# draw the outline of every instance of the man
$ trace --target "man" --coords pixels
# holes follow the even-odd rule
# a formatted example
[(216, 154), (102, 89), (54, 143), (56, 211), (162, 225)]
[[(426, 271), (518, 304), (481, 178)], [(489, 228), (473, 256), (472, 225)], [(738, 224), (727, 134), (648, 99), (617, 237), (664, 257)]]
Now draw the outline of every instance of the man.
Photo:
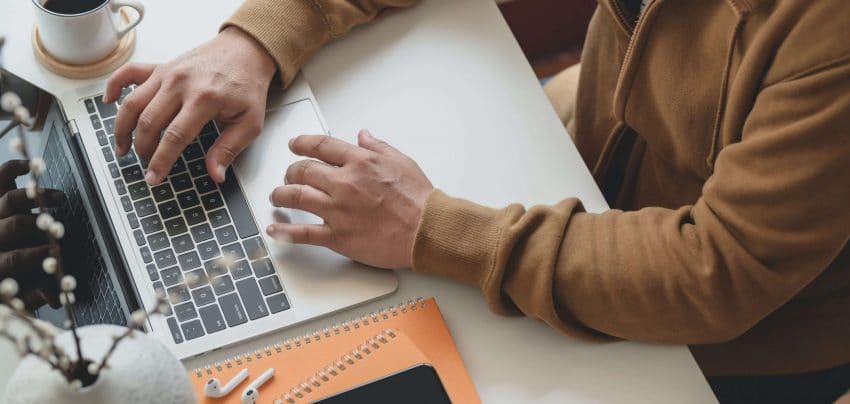
[[(286, 235), (296, 242), (325, 246), (364, 263), (385, 268), (412, 267), (414, 271), (442, 275), (480, 288), (494, 311), (538, 318), (565, 334), (600, 341), (623, 339), (688, 345), (722, 402), (771, 401), (823, 402), (833, 400), (850, 387), (850, 141), (850, 8), (846, 0), (767, 0), (655, 1), (602, 0), (587, 32), (577, 93), (555, 87), (547, 89), (562, 116), (573, 115), (565, 124), (613, 209), (602, 214), (584, 213), (579, 200), (567, 199), (554, 206), (487, 208), (437, 191), (413, 161), (363, 130), (356, 146), (325, 136), (300, 136), (289, 142), (293, 153), (317, 159), (298, 162), (286, 172), (286, 184), (271, 192), (274, 205), (312, 211), (326, 220), (323, 225), (276, 224), (266, 230), (272, 235)], [(126, 100), (116, 121), (117, 153), (125, 153), (133, 141), (139, 154), (151, 161), (147, 181), (158, 184), (182, 149), (210, 118), (228, 124), (207, 162), (212, 178), (222, 182), (226, 168), (261, 130), (266, 91), (276, 73), (285, 87), (318, 48), (390, 7), (411, 6), (414, 0), (247, 0), (213, 40), (165, 65), (127, 65), (111, 77), (105, 99), (115, 101), (122, 86), (141, 84)]]

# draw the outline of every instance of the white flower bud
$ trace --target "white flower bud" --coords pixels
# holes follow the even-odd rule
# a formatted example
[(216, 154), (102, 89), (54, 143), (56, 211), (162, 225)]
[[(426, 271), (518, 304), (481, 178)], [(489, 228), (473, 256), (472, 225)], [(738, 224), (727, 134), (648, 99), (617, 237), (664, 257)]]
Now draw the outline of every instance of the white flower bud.
[(18, 137), (13, 137), (8, 144), (9, 150), (12, 154), (16, 154), (20, 155), (23, 154), (24, 149), (22, 140)]
[(77, 285), (76, 279), (71, 275), (64, 275), (61, 281), (61, 287), (62, 291), (67, 292), (69, 292), (74, 291)]
[(64, 328), (69, 329), (71, 328), (73, 324), (71, 320), (70, 319), (66, 319), (64, 322)]
[(41, 158), (37, 157), (30, 160), (29, 165), (31, 172), (38, 175), (41, 175), (44, 171), (46, 167), (44, 160)]
[(42, 213), (37, 216), (36, 224), (39, 229), (43, 231), (48, 231), (50, 227), (54, 222), (54, 218), (48, 213)]
[(29, 336), (25, 336), (17, 340), (17, 349), (20, 355), (22, 356), (28, 354), (29, 350)]
[(147, 318), (147, 314), (144, 309), (138, 309), (132, 313), (130, 319), (132, 324), (142, 324), (145, 320)]
[(44, 259), (42, 263), (42, 267), (45, 273), (50, 274), (55, 274), (58, 264), (56, 258), (52, 257), (48, 257)]
[(18, 294), (19, 288), (18, 282), (11, 278), (5, 278), (0, 284), (0, 296), (8, 299), (13, 297)]
[(156, 309), (156, 313), (161, 314), (163, 314), (167, 312), (168, 308), (169, 307), (167, 302), (162, 301), (157, 304)]
[(89, 374), (93, 375), (97, 375), (100, 369), (99, 370), (99, 365), (95, 363), (90, 363), (87, 369)]
[(235, 258), (232, 254), (228, 253), (226, 253), (219, 257), (218, 260), (219, 265), (220, 265), (225, 268), (228, 268), (235, 263), (236, 259)]
[(25, 106), (20, 105), (14, 108), (13, 114), (16, 121), (26, 124), (29, 124), (31, 116), (29, 111)]
[(65, 232), (65, 228), (62, 222), (54, 221), (55, 222), (51, 224), (49, 228), (50, 235), (56, 239), (60, 239), (64, 237)]
[(10, 302), (10, 306), (14, 309), (18, 311), (22, 311), (26, 308), (22, 300), (18, 298), (13, 298)]
[(71, 388), (74, 390), (79, 391), (82, 387), (82, 383), (80, 380), (76, 379), (70, 383)]
[(35, 182), (31, 180), (32, 181), (28, 182), (25, 189), (26, 195), (29, 199), (34, 200), (38, 197), (37, 192), (36, 184)]
[(0, 96), (0, 104), (3, 110), (10, 113), (14, 111), (17, 107), (22, 105), (22, 101), (18, 95), (10, 91), (6, 92)]
[(70, 364), (70, 360), (65, 356), (63, 356), (59, 358), (59, 366), (64, 369), (66, 369), (68, 368)]
[(60, 304), (65, 305), (74, 304), (75, 302), (75, 294), (72, 292), (64, 292), (59, 295)]

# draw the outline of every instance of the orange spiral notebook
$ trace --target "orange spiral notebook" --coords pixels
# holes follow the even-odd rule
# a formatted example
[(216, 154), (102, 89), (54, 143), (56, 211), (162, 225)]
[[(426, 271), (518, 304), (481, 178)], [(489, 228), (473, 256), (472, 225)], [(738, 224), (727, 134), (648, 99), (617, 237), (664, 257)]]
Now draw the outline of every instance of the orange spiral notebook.
[[(276, 369), (275, 376), (260, 389), (262, 402), (271, 403), (289, 393), (294, 386), (298, 386), (316, 376), (318, 371), (348, 354), (355, 348), (374, 340), (386, 330), (400, 331), (401, 339), (410, 341), (427, 359), (436, 371), (452, 402), (457, 403), (478, 403), (480, 400), (434, 298), (410, 301), (331, 326), (307, 335), (285, 340), (271, 346), (208, 365), (190, 372), (190, 377), (195, 387), (199, 403), (210, 404), (239, 403), (239, 397), (248, 381), (236, 388), (230, 395), (220, 398), (210, 398), (203, 395), (204, 385), (209, 378), (216, 377), (225, 383), (245, 367), (249, 369), (249, 381), (271, 367)], [(382, 355), (375, 355), (375, 359), (369, 358), (370, 368), (376, 366), (387, 375), (399, 370), (397, 361), (388, 360)], [(373, 379), (364, 378), (351, 381), (363, 383)], [(392, 346), (406, 345), (392, 341)], [(404, 358), (416, 358), (411, 354)], [(411, 349), (404, 348), (409, 354)]]

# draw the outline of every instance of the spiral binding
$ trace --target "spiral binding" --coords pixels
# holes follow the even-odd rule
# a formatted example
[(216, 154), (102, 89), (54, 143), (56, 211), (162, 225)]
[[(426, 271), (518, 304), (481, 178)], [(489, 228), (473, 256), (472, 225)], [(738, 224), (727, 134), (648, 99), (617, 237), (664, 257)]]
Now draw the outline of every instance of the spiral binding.
[(285, 339), (279, 342), (254, 351), (250, 351), (208, 364), (201, 368), (196, 368), (194, 372), (197, 378), (209, 377), (225, 369), (230, 369), (236, 366), (240, 367), (245, 364), (271, 357), (276, 353), (296, 349), (302, 346), (333, 337), (349, 331), (381, 322), (420, 308), (425, 308), (425, 299), (418, 297), (399, 304), (387, 306), (369, 314), (341, 322), (337, 322), (332, 325), (297, 337)]
[(387, 328), (377, 335), (371, 338), (365, 343), (345, 354), (331, 364), (329, 364), (305, 381), (292, 388), (288, 391), (283, 393), (279, 398), (274, 400), (274, 404), (293, 404), (305, 396), (329, 381), (340, 373), (346, 371), (348, 366), (352, 366), (370, 355), (382, 346), (387, 344), (392, 340), (396, 338), (396, 333)]

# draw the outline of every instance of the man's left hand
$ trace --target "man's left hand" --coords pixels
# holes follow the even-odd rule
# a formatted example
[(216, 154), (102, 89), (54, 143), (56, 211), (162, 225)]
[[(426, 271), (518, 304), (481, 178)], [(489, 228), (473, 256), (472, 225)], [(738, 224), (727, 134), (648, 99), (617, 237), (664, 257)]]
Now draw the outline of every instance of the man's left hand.
[(290, 140), (289, 148), (296, 154), (321, 160), (302, 160), (290, 166), (285, 174), (286, 185), (277, 187), (269, 197), (274, 206), (306, 210), (324, 219), (324, 224), (298, 224), (278, 223), (268, 226), (267, 231), (272, 237), (285, 237), (296, 243), (324, 246), (360, 262), (377, 267), (392, 269), (410, 267), (413, 245), (418, 225), (427, 197), (434, 188), (416, 162), (383, 141), (376, 139), (365, 129), (358, 134), (358, 146), (325, 135), (303, 135)]

